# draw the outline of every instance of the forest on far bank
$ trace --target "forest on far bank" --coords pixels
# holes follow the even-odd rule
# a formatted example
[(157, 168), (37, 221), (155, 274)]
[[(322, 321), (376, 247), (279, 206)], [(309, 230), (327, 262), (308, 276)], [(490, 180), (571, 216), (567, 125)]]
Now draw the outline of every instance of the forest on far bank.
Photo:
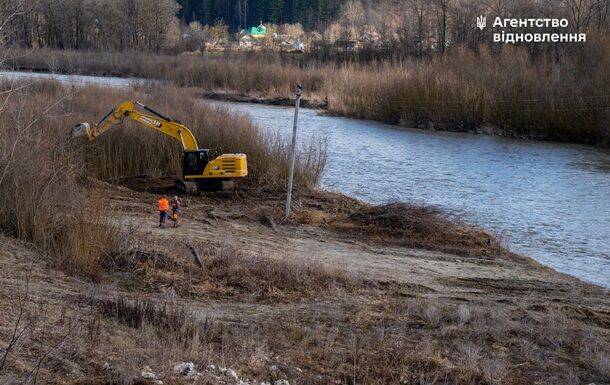
[[(501, 30), (492, 26), (494, 18), (562, 18), (568, 21), (567, 29), (548, 26), (541, 28), (512, 28), (506, 32), (567, 33), (587, 33), (588, 46), (606, 36), (609, 29), (610, 2), (606, 0), (565, 0), (555, 1), (527, 0), (250, 0), (0, 0), (0, 45), (36, 48), (117, 51), (130, 50), (160, 52), (173, 54), (199, 50), (210, 44), (226, 44), (240, 39), (242, 29), (264, 23), (268, 30), (266, 47), (278, 46), (273, 39), (279, 35), (285, 40), (303, 42), (306, 52), (344, 42), (354, 45), (360, 51), (379, 53), (367, 56), (378, 59), (416, 57), (429, 57), (463, 45), (476, 51), (483, 44), (498, 53), (504, 44), (494, 42), (493, 35)], [(573, 53), (583, 49), (583, 44), (562, 44), (558, 42), (522, 42), (514, 45), (525, 47), (533, 57), (549, 52), (558, 61), (565, 51)], [(488, 27), (484, 29), (475, 28), (478, 15), (488, 15)]]

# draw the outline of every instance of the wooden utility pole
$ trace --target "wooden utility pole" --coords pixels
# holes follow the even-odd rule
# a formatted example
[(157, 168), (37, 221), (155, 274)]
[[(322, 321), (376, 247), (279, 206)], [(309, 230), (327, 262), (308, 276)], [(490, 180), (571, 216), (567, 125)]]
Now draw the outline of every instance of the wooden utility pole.
[(297, 129), (298, 121), (298, 114), (300, 105), (300, 101), (302, 92), (302, 87), (300, 83), (298, 83), (296, 89), (295, 113), (294, 117), (293, 130), (292, 143), (290, 159), (290, 164), (288, 180), (287, 197), (286, 201), (285, 214), (285, 218), (288, 219), (290, 215), (291, 205), (291, 199), (293, 182), (296, 154)]

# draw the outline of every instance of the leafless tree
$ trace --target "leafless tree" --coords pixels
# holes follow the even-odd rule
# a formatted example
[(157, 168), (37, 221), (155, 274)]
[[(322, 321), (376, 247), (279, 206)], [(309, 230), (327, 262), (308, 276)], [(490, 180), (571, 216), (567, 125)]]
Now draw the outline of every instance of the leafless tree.
[(409, 52), (413, 51), (420, 56), (427, 50), (429, 37), (430, 7), (429, 1), (425, 0), (407, 0), (406, 5), (405, 15), (403, 20), (403, 24), (401, 28), (401, 38), (403, 47)]
[[(584, 32), (588, 30), (591, 23), (595, 20), (599, 7), (600, 0), (562, 0), (562, 5), (566, 8), (568, 20), (574, 31), (579, 32)], [(606, 13), (607, 11), (607, 0), (606, 1)]]
[(213, 25), (204, 27), (204, 39), (210, 43), (215, 46), (219, 44), (224, 41), (227, 41), (229, 37), (228, 27), (222, 19), (217, 19)]
[(283, 24), (281, 27), (281, 33), (287, 36), (292, 39), (299, 39), (303, 37), (305, 33), (305, 32), (302, 25), (298, 23), (294, 23), (296, 24)]
[(336, 22), (334, 22), (329, 24), (329, 25), (324, 32), (323, 36), (325, 40), (332, 43), (341, 38), (342, 32), (342, 28), (340, 24)]
[[(120, 49), (137, 48), (157, 51), (177, 43), (180, 38), (176, 16), (179, 6), (175, 0), (36, 0), (28, 1), (1, 0), (8, 5), (0, 7), (1, 20), (12, 27), (10, 33), (2, 32), (2, 40), (6, 43), (16, 44), (29, 47), (40, 46), (69, 49)], [(16, 4), (23, 4), (21, 12), (10, 14), (11, 10), (16, 9)]]
[(447, 41), (448, 10), (450, 0), (436, 0), (435, 5), (435, 10), (437, 21), (437, 48), (440, 53), (444, 53), (446, 47)]
[(606, 30), (610, 27), (608, 24), (609, 21), (608, 16), (610, 12), (610, 1), (606, 0), (598, 0), (595, 2), (596, 12), (596, 22), (598, 30), (606, 29)]
[(349, 40), (358, 40), (361, 34), (361, 32), (365, 23), (365, 11), (360, 0), (350, 0), (342, 7), (339, 19), (339, 22), (342, 28), (342, 38)]

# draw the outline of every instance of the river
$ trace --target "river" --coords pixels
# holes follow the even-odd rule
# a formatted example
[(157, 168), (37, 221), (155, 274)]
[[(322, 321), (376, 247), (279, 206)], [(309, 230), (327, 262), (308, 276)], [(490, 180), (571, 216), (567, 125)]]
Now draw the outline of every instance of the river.
[[(317, 111), (304, 109), (300, 113), (300, 139), (324, 136), (328, 141), (328, 163), (321, 182), (323, 188), (339, 191), (369, 202), (409, 201), (437, 207), (494, 233), (507, 243), (514, 251), (528, 255), (545, 265), (610, 288), (610, 151), (581, 146), (516, 140), (489, 136), (400, 128), (375, 122), (320, 115)], [(249, 114), (258, 124), (290, 136), (292, 131), (293, 109), (251, 104), (219, 103), (232, 110)]]
[[(490, 136), (400, 128), (375, 122), (323, 115), (313, 110), (301, 109), (299, 137), (302, 142), (314, 137), (325, 137), (328, 141), (328, 163), (321, 182), (323, 188), (339, 191), (372, 203), (383, 203), (391, 201), (407, 201), (436, 206), (471, 223), (494, 233), (514, 251), (527, 255), (558, 270), (605, 287), (610, 287), (610, 151), (575, 145), (515, 140)], [(249, 114), (257, 124), (269, 130), (275, 130), (288, 137), (292, 130), (293, 109), (261, 105), (218, 102), (209, 102), (236, 112)], [(74, 84), (100, 84), (116, 86), (132, 85), (136, 79), (54, 75), (57, 80)], [(0, 77), (16, 77), (15, 73), (0, 72)], [(46, 77), (51, 75), (20, 75), (20, 77)]]

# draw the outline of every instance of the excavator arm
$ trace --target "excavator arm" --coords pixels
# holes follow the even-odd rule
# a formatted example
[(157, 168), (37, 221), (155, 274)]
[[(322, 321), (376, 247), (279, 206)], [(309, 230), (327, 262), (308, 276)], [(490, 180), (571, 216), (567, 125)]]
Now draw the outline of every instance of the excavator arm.
[[(137, 101), (127, 100), (111, 110), (92, 128), (88, 123), (81, 123), (72, 128), (71, 137), (87, 136), (90, 141), (94, 139), (105, 132), (111, 127), (122, 124), (126, 117), (145, 126), (160, 132), (173, 138), (181, 142), (184, 151), (196, 151), (199, 149), (196, 139), (191, 131), (185, 126), (178, 122), (159, 113)], [(138, 106), (146, 112), (138, 111)]]

